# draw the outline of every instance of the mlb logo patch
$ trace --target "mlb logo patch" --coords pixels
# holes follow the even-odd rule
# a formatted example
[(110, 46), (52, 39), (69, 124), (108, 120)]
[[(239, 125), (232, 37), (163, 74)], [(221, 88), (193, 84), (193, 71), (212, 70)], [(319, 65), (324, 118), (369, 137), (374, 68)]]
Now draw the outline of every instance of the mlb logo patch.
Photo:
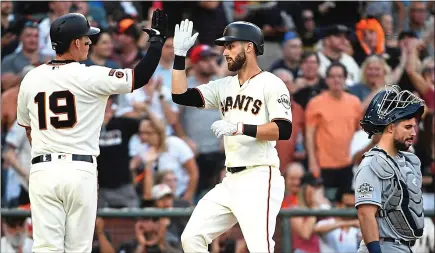
[(60, 156), (59, 154), (58, 159), (63, 160), (64, 160), (68, 157), (64, 154), (61, 155)]

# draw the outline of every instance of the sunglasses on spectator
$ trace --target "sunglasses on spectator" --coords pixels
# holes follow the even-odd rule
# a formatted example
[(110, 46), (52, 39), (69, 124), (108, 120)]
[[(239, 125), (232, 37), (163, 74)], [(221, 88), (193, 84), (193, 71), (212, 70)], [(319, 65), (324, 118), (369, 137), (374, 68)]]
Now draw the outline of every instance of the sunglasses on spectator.
[(310, 21), (314, 19), (312, 16), (305, 16), (304, 18), (303, 16), (303, 21)]

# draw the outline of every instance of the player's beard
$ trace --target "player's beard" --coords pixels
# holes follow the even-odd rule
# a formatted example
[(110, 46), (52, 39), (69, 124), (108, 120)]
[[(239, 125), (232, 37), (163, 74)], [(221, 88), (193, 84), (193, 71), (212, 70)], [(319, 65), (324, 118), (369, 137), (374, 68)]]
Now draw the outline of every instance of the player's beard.
[(395, 139), (393, 141), (395, 148), (399, 151), (407, 151), (410, 147), (411, 146), (406, 143), (406, 139), (405, 141), (402, 141)]
[(246, 55), (244, 51), (243, 51), (237, 55), (234, 60), (228, 57), (230, 60), (229, 62), (227, 59), (228, 66), (228, 70), (231, 71), (235, 72), (240, 70), (244, 65), (246, 61)]

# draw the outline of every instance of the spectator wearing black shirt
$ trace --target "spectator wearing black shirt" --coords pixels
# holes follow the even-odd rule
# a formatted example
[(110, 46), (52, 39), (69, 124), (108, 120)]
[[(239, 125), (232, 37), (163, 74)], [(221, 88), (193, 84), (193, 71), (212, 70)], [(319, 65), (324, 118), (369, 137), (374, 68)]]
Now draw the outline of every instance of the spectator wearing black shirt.
[[(393, 69), (393, 80), (398, 80), (397, 82), (393, 82), (400, 86), (401, 90), (408, 90), (412, 92), (416, 90), (415, 89), (406, 70), (406, 67), (408, 63), (409, 54), (410, 54), (413, 41), (417, 40), (418, 38), (415, 32), (409, 31), (404, 31), (399, 34), (399, 48), (395, 48), (387, 47), (386, 52), (388, 57), (387, 60), (388, 65)], [(419, 61), (423, 60), (428, 54), (427, 50), (424, 48), (419, 51)]]
[(319, 57), (315, 52), (307, 52), (302, 56), (301, 63), (301, 70), (302, 76), (298, 77), (295, 81), (295, 86), (297, 87), (297, 91), (293, 95), (293, 99), (300, 105), (305, 109), (310, 99), (321, 93), (322, 91), (327, 89), (327, 85), (325, 84), (324, 80), (318, 73), (319, 66), (320, 62)]
[(228, 23), (224, 10), (223, 3), (219, 1), (199, 1), (192, 7), (191, 12), (191, 17), (190, 19), (195, 25), (194, 29), (199, 33), (198, 40), (201, 44), (206, 44), (214, 47), (214, 40), (222, 35), (222, 32), (225, 28)]
[(284, 36), (282, 43), (282, 52), (283, 58), (279, 59), (274, 62), (270, 68), (270, 73), (277, 69), (282, 68), (287, 69), (292, 72), (293, 76), (296, 78), (299, 74), (299, 66), (301, 57), (303, 52), (302, 47), (302, 41), (298, 35), (292, 31), (288, 31)]
[(311, 10), (307, 9), (302, 11), (302, 26), (299, 30), (298, 32), (301, 36), (302, 41), (303, 43), (304, 51), (313, 51), (316, 43), (319, 41), (318, 34), (315, 30), (316, 30), (316, 25), (313, 12)]
[(130, 160), (128, 143), (131, 137), (138, 131), (139, 121), (134, 119), (119, 117), (113, 117), (114, 112), (113, 107), (113, 98), (111, 97), (107, 102), (102, 129), (100, 135), (100, 154), (97, 159), (98, 165), (99, 196), (98, 201), (98, 207), (105, 207), (119, 208), (128, 207), (137, 207), (139, 202), (133, 183), (132, 177), (129, 168)]

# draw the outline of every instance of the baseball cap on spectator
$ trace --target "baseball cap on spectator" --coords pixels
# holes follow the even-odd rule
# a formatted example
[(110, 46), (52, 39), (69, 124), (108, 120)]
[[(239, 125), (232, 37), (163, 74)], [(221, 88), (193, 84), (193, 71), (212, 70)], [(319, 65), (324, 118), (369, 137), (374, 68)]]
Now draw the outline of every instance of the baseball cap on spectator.
[(320, 34), (320, 38), (325, 38), (331, 36), (346, 35), (346, 36), (351, 34), (351, 30), (345, 26), (343, 25), (332, 25), (321, 29)]
[(299, 38), (299, 36), (296, 32), (292, 31), (289, 31), (285, 33), (281, 44), (283, 44), (289, 40), (296, 39), (294, 38)]
[(400, 32), (398, 38), (400, 40), (407, 38), (418, 38), (417, 34), (413, 31), (409, 30), (405, 30), (405, 31)]
[(306, 173), (305, 173), (301, 180), (301, 185), (308, 185), (306, 184), (316, 187), (324, 184), (321, 178), (320, 177), (316, 178), (312, 173), (308, 172)]
[(152, 199), (157, 200), (158, 200), (166, 196), (172, 196), (174, 195), (171, 189), (168, 185), (164, 184), (159, 184), (152, 187)]
[(137, 28), (134, 20), (129, 18), (125, 18), (120, 21), (117, 27), (117, 33), (119, 34), (123, 34), (131, 36), (135, 39), (139, 39), (140, 35), (140, 34)]
[(215, 51), (208, 45), (203, 44), (199, 44), (192, 48), (192, 49), (190, 53), (190, 59), (192, 64), (196, 64), (198, 62), (202, 59), (206, 57), (214, 56), (218, 56), (219, 54)]

